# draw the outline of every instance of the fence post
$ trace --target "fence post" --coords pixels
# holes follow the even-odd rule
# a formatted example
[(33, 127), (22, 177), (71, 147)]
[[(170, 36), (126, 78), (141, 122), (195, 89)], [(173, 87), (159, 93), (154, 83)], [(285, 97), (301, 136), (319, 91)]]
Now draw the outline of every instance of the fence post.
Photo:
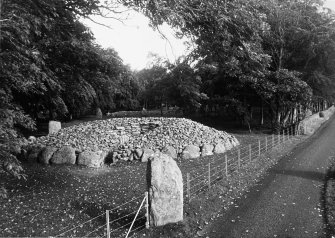
[(241, 166), (240, 155), (240, 150), (239, 148), (237, 152), (238, 154), (238, 169), (239, 171)]
[(226, 177), (228, 177), (228, 161), (227, 154), (225, 154), (225, 169)]
[(251, 144), (249, 144), (249, 161), (252, 161), (252, 157)]
[(208, 167), (208, 186), (209, 190), (211, 186), (211, 180), (210, 171), (211, 169), (210, 162), (209, 160)]
[(274, 146), (274, 134), (272, 134), (272, 149)]
[(146, 223), (145, 224), (146, 229), (149, 229), (150, 224), (149, 219), (150, 219), (149, 212), (149, 199), (148, 192), (145, 192), (146, 199), (146, 203), (145, 205), (146, 209), (146, 213), (145, 215), (146, 219)]
[(265, 140), (265, 151), (268, 151), (268, 139), (266, 135)]
[(260, 158), (261, 152), (261, 143), (259, 139), (258, 142), (258, 154)]
[(110, 238), (110, 226), (109, 215), (110, 211), (108, 210), (106, 210), (106, 222), (107, 230), (106, 231), (107, 235), (106, 233), (107, 236), (105, 237)]
[(285, 129), (283, 129), (282, 136), (282, 142), (286, 141), (285, 140)]
[(280, 129), (278, 132), (277, 138), (278, 136), (278, 140), (277, 145), (281, 144), (280, 143)]
[(189, 204), (191, 199), (190, 194), (190, 173), (187, 173), (187, 192), (188, 202)]

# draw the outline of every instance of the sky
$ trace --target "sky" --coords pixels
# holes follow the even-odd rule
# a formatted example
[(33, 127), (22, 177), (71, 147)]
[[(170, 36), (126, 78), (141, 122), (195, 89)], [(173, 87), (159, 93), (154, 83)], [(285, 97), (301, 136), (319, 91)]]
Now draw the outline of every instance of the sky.
[[(122, 23), (114, 19), (108, 19), (96, 17), (94, 19), (95, 21), (109, 26), (109, 28), (97, 24), (87, 19), (83, 20), (84, 24), (88, 26), (92, 31), (98, 44), (105, 48), (112, 47), (118, 52), (124, 63), (129, 65), (134, 70), (139, 70), (145, 68), (151, 60), (148, 56), (150, 52), (156, 54), (173, 62), (180, 56), (184, 55), (186, 50), (185, 40), (181, 40), (174, 37), (173, 30), (166, 25), (164, 25), (159, 29), (167, 39), (164, 39), (158, 31), (154, 31), (149, 25), (149, 20), (141, 14), (134, 11), (127, 12), (127, 19), (122, 21)], [(326, 0), (325, 6), (334, 10), (335, 12), (335, 0)]]

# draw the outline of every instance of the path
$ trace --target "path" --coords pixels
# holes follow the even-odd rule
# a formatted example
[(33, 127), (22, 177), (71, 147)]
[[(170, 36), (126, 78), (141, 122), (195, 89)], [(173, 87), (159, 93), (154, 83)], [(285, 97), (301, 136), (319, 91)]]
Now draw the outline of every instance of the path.
[(324, 123), (318, 131), (304, 142), (298, 146), (288, 155), (269, 171), (267, 175), (258, 183), (246, 197), (237, 201), (238, 207), (231, 208), (214, 221), (212, 225), (206, 229), (207, 234), (202, 237), (213, 237), (217, 238), (222, 237), (253, 237), (257, 238), (268, 237), (283, 237), (288, 238), (305, 237), (330, 237), (324, 228), (324, 222), (322, 208), (322, 192), (326, 170), (328, 166), (329, 157), (335, 155), (335, 115), (328, 122)]

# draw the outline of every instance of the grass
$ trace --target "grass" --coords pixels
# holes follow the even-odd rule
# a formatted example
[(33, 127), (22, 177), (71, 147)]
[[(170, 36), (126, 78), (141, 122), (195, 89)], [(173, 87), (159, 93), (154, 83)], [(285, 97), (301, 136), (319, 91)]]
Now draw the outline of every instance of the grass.
[[(38, 164), (23, 164), (28, 177), (27, 181), (19, 180), (0, 174), (1, 180), (9, 191), (8, 198), (0, 200), (0, 236), (56, 236), (71, 228), (89, 220), (93, 220), (63, 235), (68, 236), (83, 236), (88, 234), (98, 227), (102, 227), (89, 236), (103, 235), (104, 231), (105, 218), (104, 214), (105, 210), (116, 209), (111, 212), (111, 220), (118, 219), (113, 224), (112, 229), (121, 226), (129, 227), (129, 223), (134, 216), (133, 212), (138, 208), (146, 190), (146, 182), (145, 178), (146, 164), (138, 162), (124, 162), (116, 165), (99, 169), (94, 169), (78, 166), (45, 166)], [(185, 205), (185, 222), (139, 232), (138, 236), (155, 237), (193, 237), (202, 230), (215, 214), (222, 209), (226, 209), (233, 204), (233, 200), (241, 196), (256, 183), (263, 173), (279, 159), (282, 155), (299, 141), (299, 138), (295, 143), (283, 144), (280, 148), (242, 168), (238, 173), (234, 173), (227, 179), (219, 180), (210, 190), (194, 197), (190, 203)], [(184, 177), (190, 172), (193, 177), (206, 172), (208, 162), (222, 161), (222, 155), (204, 157), (191, 160), (177, 160)], [(250, 134), (240, 130), (238, 134), (234, 134), (243, 146), (269, 135), (262, 132)], [(144, 218), (135, 223), (135, 228), (144, 225)], [(120, 208), (115, 207), (126, 202), (130, 202)], [(123, 235), (126, 229), (121, 229)]]

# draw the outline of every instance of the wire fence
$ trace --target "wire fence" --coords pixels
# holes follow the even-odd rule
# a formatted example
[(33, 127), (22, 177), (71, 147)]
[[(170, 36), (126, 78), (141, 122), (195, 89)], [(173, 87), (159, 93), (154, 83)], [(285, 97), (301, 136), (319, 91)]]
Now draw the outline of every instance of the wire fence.
[(143, 195), (136, 197), (131, 200), (113, 208), (91, 219), (79, 224), (72, 227), (69, 227), (62, 229), (61, 233), (55, 237), (105, 237), (109, 238), (112, 237), (118, 238), (125, 237), (127, 238), (133, 236), (135, 232), (145, 228), (149, 226), (148, 219), (148, 193), (146, 192), (143, 198)]
[(298, 124), (294, 124), (281, 130), (277, 135), (273, 134), (260, 139), (253, 143), (245, 146), (239, 146), (232, 149), (223, 154), (224, 155), (213, 159), (209, 159), (206, 168), (201, 168), (186, 174), (186, 183), (184, 183), (184, 193), (185, 201), (189, 202), (200, 193), (209, 190), (213, 184), (222, 179), (227, 179), (234, 173), (238, 173), (243, 167), (279, 145), (292, 139), (294, 136), (299, 134), (299, 129)]
[[(208, 161), (207, 167), (198, 169), (186, 174), (186, 183), (184, 183), (184, 201), (189, 202), (198, 194), (206, 191), (219, 180), (226, 179), (234, 173), (238, 173), (241, 168), (259, 157), (264, 153), (284, 142), (290, 140), (293, 136), (298, 134), (298, 125), (293, 125), (283, 130), (277, 135), (271, 135), (246, 146), (239, 146), (232, 149), (223, 154), (220, 158), (210, 159)], [(133, 237), (139, 231), (149, 227), (149, 215), (148, 194), (146, 191), (144, 196), (138, 196), (129, 201), (117, 206), (86, 221), (70, 227), (63, 228), (56, 237), (105, 237), (110, 238)]]

